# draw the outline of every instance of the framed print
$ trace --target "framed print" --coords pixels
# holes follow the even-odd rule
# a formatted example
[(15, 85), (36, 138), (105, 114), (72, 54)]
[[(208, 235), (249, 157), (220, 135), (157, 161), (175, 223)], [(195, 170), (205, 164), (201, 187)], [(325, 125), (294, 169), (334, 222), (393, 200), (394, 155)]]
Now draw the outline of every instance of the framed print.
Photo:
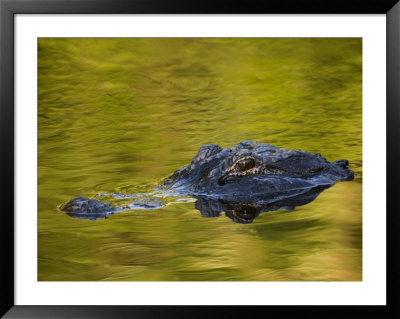
[(205, 3), (118, 1), (1, 1), (1, 124), (3, 199), (3, 242), (2, 313), (6, 318), (35, 317), (157, 317), (258, 312), (268, 315), (323, 313), (337, 317), (373, 312), (380, 317), (393, 317), (399, 311), (395, 301), (397, 221), (394, 205), (394, 179), (398, 177), (396, 165), (398, 161), (399, 5), (396, 1), (354, 1), (341, 5), (330, 1), (316, 5), (312, 1), (257, 4), (223, 6)]

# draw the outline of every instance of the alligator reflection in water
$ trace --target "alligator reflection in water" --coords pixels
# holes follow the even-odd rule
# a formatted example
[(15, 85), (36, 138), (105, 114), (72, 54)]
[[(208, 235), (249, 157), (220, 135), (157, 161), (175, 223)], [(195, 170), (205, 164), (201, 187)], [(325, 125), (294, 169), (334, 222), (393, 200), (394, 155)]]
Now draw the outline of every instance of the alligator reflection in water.
[[(113, 213), (137, 209), (143, 209), (150, 210), (160, 208), (174, 201), (191, 200), (198, 198), (195, 206), (203, 215), (209, 217), (218, 216), (222, 211), (235, 222), (246, 223), (252, 222), (261, 212), (273, 211), (283, 208), (290, 210), (313, 201), (323, 190), (332, 186), (339, 180), (346, 181), (354, 179), (354, 174), (348, 167), (349, 162), (345, 159), (333, 162), (329, 162), (319, 154), (311, 154), (306, 152), (278, 148), (272, 145), (245, 141), (231, 148), (222, 149), (217, 145), (203, 145), (193, 159), (191, 164), (179, 169), (152, 192), (143, 194), (101, 194), (97, 195), (98, 200), (79, 197), (60, 205), (58, 209), (73, 217), (94, 220), (100, 218), (104, 218)], [(122, 203), (118, 207), (110, 203), (115, 201)]]
[(247, 203), (229, 202), (210, 200), (199, 198), (195, 204), (195, 208), (199, 210), (203, 217), (219, 217), (222, 211), (226, 213), (224, 214), (235, 222), (245, 224), (250, 223), (261, 213), (275, 211), (280, 209), (284, 209), (288, 211), (293, 211), (296, 207), (305, 205), (313, 201), (322, 191), (329, 187), (317, 187), (303, 194), (287, 198), (279, 201), (266, 204)]
[[(216, 200), (205, 198), (197, 197), (195, 203), (195, 208), (200, 211), (202, 217), (220, 217), (222, 212), (235, 222), (244, 224), (251, 223), (260, 213), (274, 211), (281, 209), (292, 211), (298, 206), (302, 206), (311, 202), (325, 189), (330, 186), (316, 187), (302, 194), (280, 200), (275, 202), (271, 202), (271, 198), (266, 197), (261, 203), (231, 202), (222, 200)], [(80, 197), (61, 205), (59, 209), (67, 213), (69, 216), (80, 219), (88, 219), (93, 220), (105, 218), (114, 213), (136, 209), (152, 210), (166, 206), (166, 202), (155, 197), (151, 198), (139, 199), (132, 203), (124, 206), (117, 207), (97, 200)], [(115, 198), (127, 198), (129, 195), (111, 194)], [(100, 193), (99, 197), (107, 196)]]

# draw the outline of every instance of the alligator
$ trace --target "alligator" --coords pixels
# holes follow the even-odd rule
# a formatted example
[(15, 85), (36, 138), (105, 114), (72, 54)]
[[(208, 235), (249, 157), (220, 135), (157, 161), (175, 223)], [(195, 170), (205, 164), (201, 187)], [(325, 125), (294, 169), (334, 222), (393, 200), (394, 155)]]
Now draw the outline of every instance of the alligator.
[[(134, 194), (108, 193), (97, 194), (96, 198), (78, 197), (58, 206), (58, 210), (62, 211), (75, 218), (92, 219), (105, 218), (111, 214), (134, 209), (141, 209), (152, 210), (165, 206), (168, 198), (187, 200), (188, 197), (195, 200), (195, 208), (199, 210), (204, 217), (217, 217), (223, 210), (226, 216), (239, 223), (251, 223), (261, 212), (274, 211), (282, 208), (290, 211), (299, 206), (306, 205), (312, 201), (324, 190), (332, 186), (338, 181), (352, 181), (355, 175), (349, 168), (349, 162), (345, 159), (329, 162), (320, 153), (312, 154), (304, 151), (279, 148), (269, 144), (260, 143), (249, 141), (244, 141), (233, 147), (223, 149), (215, 144), (208, 144), (201, 146), (196, 156), (192, 159), (191, 163), (177, 170), (149, 193)], [(123, 205), (115, 205), (109, 201), (120, 201)]]

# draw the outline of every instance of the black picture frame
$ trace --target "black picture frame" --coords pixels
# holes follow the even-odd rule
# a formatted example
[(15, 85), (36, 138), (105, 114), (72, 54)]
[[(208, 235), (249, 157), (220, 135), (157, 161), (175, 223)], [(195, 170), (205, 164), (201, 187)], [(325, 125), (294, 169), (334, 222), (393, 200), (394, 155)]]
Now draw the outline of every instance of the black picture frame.
[[(2, 185), (1, 198), (1, 276), (0, 314), (7, 318), (146, 318), (185, 317), (189, 318), (211, 316), (225, 317), (233, 315), (247, 317), (259, 313), (264, 316), (280, 317), (288, 315), (298, 317), (309, 316), (340, 317), (371, 316), (375, 318), (400, 318), (397, 289), (399, 283), (397, 252), (399, 241), (399, 219), (395, 201), (397, 190), (395, 183), (399, 178), (400, 149), (397, 138), (400, 134), (400, 62), (400, 3), (396, 0), (297, 0), (229, 2), (204, 0), (200, 1), (174, 0), (91, 0), (0, 0), (1, 41), (0, 62), (0, 130), (1, 168), (0, 173)], [(14, 14), (122, 14), (120, 13), (151, 14), (279, 14), (385, 14), (387, 23), (386, 35), (387, 43), (387, 97), (386, 114), (387, 136), (386, 140), (387, 216), (387, 306), (220, 306), (41, 306), (15, 305), (14, 296), (14, 159)]]

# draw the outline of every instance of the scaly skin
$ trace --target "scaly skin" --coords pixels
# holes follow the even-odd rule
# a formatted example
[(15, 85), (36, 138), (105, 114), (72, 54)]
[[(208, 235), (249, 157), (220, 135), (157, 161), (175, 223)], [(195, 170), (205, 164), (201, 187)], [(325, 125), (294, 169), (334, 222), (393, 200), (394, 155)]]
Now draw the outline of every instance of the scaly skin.
[[(219, 216), (218, 211), (225, 211), (227, 216), (237, 222), (246, 223), (250, 222), (261, 212), (275, 210), (283, 207), (293, 209), (297, 206), (304, 205), (315, 199), (319, 193), (335, 184), (338, 180), (347, 181), (354, 179), (354, 173), (348, 168), (349, 162), (344, 159), (333, 162), (329, 162), (319, 154), (311, 154), (306, 152), (278, 148), (272, 145), (246, 141), (231, 148), (223, 149), (217, 145), (207, 144), (202, 146), (190, 164), (176, 171), (159, 186), (154, 189), (153, 199), (146, 194), (146, 200), (140, 200), (141, 194), (129, 195), (123, 195), (124, 198), (136, 198), (127, 205), (116, 207), (94, 199), (79, 197), (60, 205), (58, 209), (65, 212), (69, 215), (78, 218), (94, 219), (103, 218), (116, 212), (134, 209), (146, 209), (150, 210), (164, 206), (159, 198), (166, 198), (170, 196), (183, 196), (190, 195), (198, 199), (196, 206), (204, 216)], [(116, 198), (121, 194), (110, 194)]]
[(256, 202), (276, 200), (280, 198), (285, 198), (288, 193), (301, 193), (314, 187), (332, 185), (339, 180), (350, 180), (354, 179), (354, 173), (348, 169), (348, 161), (344, 159), (330, 163), (319, 154), (311, 154), (306, 152), (278, 148), (272, 145), (245, 141), (232, 148), (221, 149), (218, 145), (203, 145), (190, 164), (178, 170), (160, 186), (158, 190), (172, 190), (180, 194), (187, 194), (215, 199), (234, 201)]

